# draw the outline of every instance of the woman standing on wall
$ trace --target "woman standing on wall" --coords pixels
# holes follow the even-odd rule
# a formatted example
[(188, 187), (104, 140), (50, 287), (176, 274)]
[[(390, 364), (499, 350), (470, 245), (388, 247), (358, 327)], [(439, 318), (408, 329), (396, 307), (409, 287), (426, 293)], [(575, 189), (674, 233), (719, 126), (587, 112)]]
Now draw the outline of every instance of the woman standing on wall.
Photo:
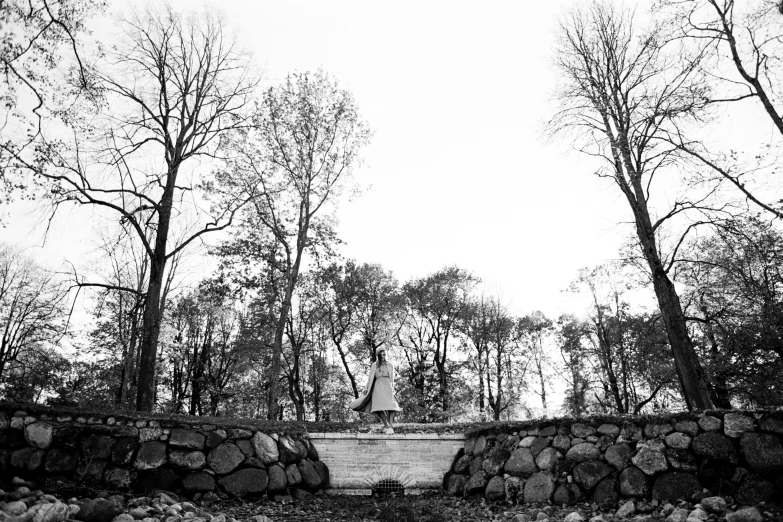
[(394, 413), (402, 411), (394, 396), (394, 382), (395, 374), (393, 364), (386, 359), (386, 349), (382, 348), (377, 351), (377, 360), (372, 363), (367, 381), (362, 396), (351, 403), (350, 407), (356, 411), (377, 414), (384, 426), (384, 433), (390, 434), (394, 433), (393, 428)]

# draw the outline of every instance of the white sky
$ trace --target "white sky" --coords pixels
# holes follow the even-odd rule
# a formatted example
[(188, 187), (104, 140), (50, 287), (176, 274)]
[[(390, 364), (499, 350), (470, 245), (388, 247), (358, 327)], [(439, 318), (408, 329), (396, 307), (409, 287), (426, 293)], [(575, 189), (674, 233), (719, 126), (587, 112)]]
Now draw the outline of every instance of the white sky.
[[(465, 2), (399, 1), (392, 4), (362, 1), (259, 1), (225, 0), (217, 4), (264, 71), (265, 82), (279, 82), (288, 72), (323, 68), (354, 94), (363, 115), (375, 133), (355, 180), (368, 187), (359, 198), (342, 206), (338, 214), (345, 255), (358, 261), (380, 263), (402, 280), (425, 275), (450, 264), (471, 270), (521, 314), (539, 309), (553, 315), (570, 308), (562, 291), (580, 269), (613, 258), (630, 229), (617, 223), (628, 220), (631, 213), (615, 188), (591, 174), (595, 167), (586, 157), (570, 151), (568, 143), (547, 144), (542, 137), (543, 123), (554, 110), (548, 99), (555, 83), (551, 53), (557, 16), (579, 0)], [(66, 259), (79, 265), (93, 244), (90, 220), (77, 212), (59, 217), (40, 256), (52, 267)], [(30, 205), (14, 205), (6, 228), (0, 231), (0, 240), (27, 245), (41, 244), (41, 222), (28, 212)], [(183, 0), (172, 2), (176, 9), (192, 4)], [(114, 0), (113, 5), (124, 9), (129, 3)]]

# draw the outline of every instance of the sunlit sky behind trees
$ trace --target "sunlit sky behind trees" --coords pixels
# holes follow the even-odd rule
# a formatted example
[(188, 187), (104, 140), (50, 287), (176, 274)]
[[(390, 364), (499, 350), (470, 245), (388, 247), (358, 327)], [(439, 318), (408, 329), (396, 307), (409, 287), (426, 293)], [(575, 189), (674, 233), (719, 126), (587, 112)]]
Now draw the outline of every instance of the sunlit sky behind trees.
[[(392, 6), (363, 2), (253, 2), (228, 0), (207, 7), (223, 11), (229, 26), (254, 56), (266, 85), (278, 84), (288, 72), (324, 69), (354, 95), (363, 116), (375, 133), (364, 153), (365, 163), (354, 175), (362, 190), (338, 209), (344, 257), (381, 264), (402, 280), (423, 276), (449, 264), (470, 270), (520, 314), (540, 309), (550, 315), (578, 308), (563, 291), (580, 269), (613, 259), (630, 232), (628, 211), (610, 183), (591, 175), (597, 164), (573, 151), (566, 141), (547, 142), (543, 125), (554, 109), (550, 99), (556, 80), (551, 55), (558, 18), (575, 2), (568, 0), (537, 3), (497, 2), (486, 5), (464, 2), (401, 2)], [(44, 243), (45, 217), (36, 203), (13, 205), (6, 214), (0, 240), (28, 245), (45, 264), (56, 269), (66, 260), (80, 266), (97, 247), (90, 209), (75, 209), (57, 216)], [(133, 2), (110, 1), (107, 16), (131, 9)], [(113, 25), (99, 19), (92, 23), (97, 38), (104, 38)], [(176, 9), (193, 8), (192, 2), (173, 1)]]
[[(54, 116), (19, 157), (28, 178), (5, 178), (10, 202), (0, 209), (0, 242), (29, 255), (61, 279), (70, 303), (83, 283), (59, 346), (89, 358), (103, 350), (106, 376), (121, 375), (117, 404), (132, 404), (139, 376), (137, 408), (150, 411), (157, 402), (180, 412), (190, 392), (190, 412), (201, 411), (200, 377), (192, 365), (192, 389), (176, 389), (178, 365), (211, 359), (183, 341), (181, 325), (226, 319), (224, 354), (238, 354), (233, 384), (214, 387), (212, 409), (240, 389), (268, 390), (267, 418), (276, 418), (282, 346), (293, 354), (286, 379), (308, 388), (298, 366), (302, 352), (315, 384), (312, 389), (315, 419), (322, 404), (343, 415), (344, 369), (355, 397), (367, 357), (386, 342), (410, 373), (410, 404), (428, 405), (435, 381), (444, 416), (471, 415), (454, 409), (461, 396), (478, 398), (484, 414), (484, 390), (496, 416), (512, 415), (614, 408), (621, 412), (678, 407), (680, 391), (688, 409), (726, 406), (741, 396), (749, 404), (767, 404), (781, 397), (780, 299), (783, 185), (778, 182), (783, 124), (777, 111), (781, 55), (742, 49), (767, 67), (759, 73), (773, 96), (740, 74), (722, 44), (698, 35), (715, 34), (717, 3), (555, 0), (547, 2), (340, 2), (227, 0), (217, 3), (106, 0), (105, 13), (86, 20), (92, 34), (80, 32), (73, 50), (89, 64), (79, 83), (42, 83), (52, 100), (71, 107)], [(385, 341), (341, 320), (359, 317), (365, 296), (373, 306), (385, 307)], [(781, 34), (777, 3), (757, 0), (764, 16), (737, 19), (753, 24), (749, 34)], [(134, 267), (133, 243), (148, 264), (117, 285), (104, 283), (114, 261)], [(223, 52), (239, 64), (195, 76), (219, 79), (203, 83), (181, 80)], [(613, 353), (635, 372), (622, 400), (612, 368)], [(33, 94), (8, 93), (33, 129)], [(746, 394), (744, 378), (766, 368), (769, 382)], [(195, 68), (176, 53), (217, 48)], [(236, 210), (234, 229), (201, 233)], [(298, 419), (306, 418), (304, 394), (289, 392)], [(226, 34), (160, 28), (225, 27)], [(100, 337), (129, 325), (129, 340)], [(205, 87), (205, 95), (181, 95), (181, 85)], [(176, 134), (149, 129), (187, 121)], [(67, 370), (81, 379), (89, 363), (80, 361)], [(524, 394), (540, 396), (542, 410), (528, 407)], [(492, 364), (497, 368), (497, 402), (489, 385)], [(356, 282), (394, 287), (386, 295)], [(183, 113), (170, 119), (169, 95)], [(26, 163), (35, 149), (45, 168)], [(241, 48), (228, 51), (219, 44), (233, 38)], [(689, 7), (696, 25), (681, 26)], [(166, 6), (194, 17), (169, 16)], [(164, 274), (176, 274), (170, 294)], [(11, 152), (22, 136), (8, 135)], [(309, 256), (325, 262), (311, 271)], [(203, 114), (229, 109), (212, 121)], [(189, 110), (206, 99), (208, 110)], [(762, 37), (773, 48), (781, 39)], [(218, 345), (205, 334), (204, 347)], [(58, 133), (68, 137), (50, 147)], [(137, 299), (128, 313), (127, 296)]]

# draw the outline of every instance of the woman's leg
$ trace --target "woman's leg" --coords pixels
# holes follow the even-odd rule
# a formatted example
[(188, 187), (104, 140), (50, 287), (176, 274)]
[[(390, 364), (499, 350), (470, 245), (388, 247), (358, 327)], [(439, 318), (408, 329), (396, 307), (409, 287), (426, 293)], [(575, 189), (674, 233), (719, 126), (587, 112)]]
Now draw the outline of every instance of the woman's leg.
[(379, 412), (374, 412), (377, 414), (384, 426), (386, 428), (390, 427), (387, 418), (386, 412), (384, 411), (377, 411)]
[(387, 414), (388, 419), (389, 427), (393, 428), (394, 416), (396, 412), (394, 411), (388, 411)]

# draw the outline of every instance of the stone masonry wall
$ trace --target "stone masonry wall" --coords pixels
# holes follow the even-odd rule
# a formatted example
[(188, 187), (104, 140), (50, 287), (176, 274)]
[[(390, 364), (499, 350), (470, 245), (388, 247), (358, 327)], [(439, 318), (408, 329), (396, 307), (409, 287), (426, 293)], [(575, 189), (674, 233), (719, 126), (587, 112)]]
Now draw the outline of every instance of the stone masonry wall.
[(704, 495), (704, 488), (714, 495), (733, 496), (740, 502), (749, 504), (783, 498), (783, 413), (707, 412), (700, 415), (682, 414), (667, 420), (651, 418), (623, 418), (621, 422), (577, 421), (543, 422), (528, 429), (502, 429), (468, 438), (453, 460), (450, 471), (444, 476), (443, 486), (453, 496), (483, 495), (490, 500), (506, 500), (519, 503), (549, 501), (570, 505), (585, 501), (601, 504), (628, 498), (667, 501)]
[(170, 419), (143, 419), (106, 415), (80, 416), (71, 414), (41, 413), (32, 414), (0, 405), (0, 471), (4, 476), (41, 477), (59, 476), (118, 489), (149, 490), (162, 489), (186, 494), (197, 499), (205, 496), (292, 495), (303, 500), (329, 483), (329, 469), (319, 458), (317, 450), (306, 435), (293, 435), (238, 428), (224, 428), (215, 424), (201, 424)]

